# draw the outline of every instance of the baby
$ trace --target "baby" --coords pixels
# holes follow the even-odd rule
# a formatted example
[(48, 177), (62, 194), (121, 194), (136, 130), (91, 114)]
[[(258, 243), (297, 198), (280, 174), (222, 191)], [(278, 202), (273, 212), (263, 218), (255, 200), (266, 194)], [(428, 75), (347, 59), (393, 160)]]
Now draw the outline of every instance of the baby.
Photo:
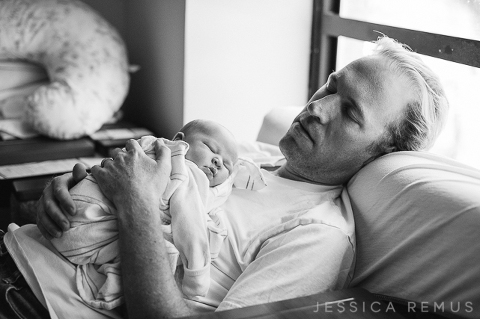
[[(179, 264), (183, 264), (182, 292), (188, 297), (203, 296), (208, 292), (210, 281), (210, 261), (217, 256), (221, 244), (226, 235), (226, 231), (214, 214), (215, 209), (225, 202), (235, 182), (237, 175), (249, 175), (249, 180), (256, 181), (255, 190), (265, 186), (262, 175), (253, 162), (238, 158), (235, 138), (226, 128), (212, 121), (196, 120), (186, 124), (174, 137), (172, 141), (164, 139), (165, 145), (171, 149), (172, 170), (169, 183), (161, 199), (160, 213), (162, 222), (162, 228), (173, 273)], [(123, 302), (117, 241), (118, 235), (115, 207), (101, 192), (93, 177), (89, 175), (69, 191), (76, 204), (77, 212), (76, 216), (70, 216), (71, 228), (60, 238), (52, 239), (52, 243), (60, 253), (76, 266), (76, 282), (79, 293), (83, 300), (92, 306), (98, 308), (112, 309)], [(156, 137), (146, 136), (138, 141), (148, 156), (155, 158), (154, 144)]]

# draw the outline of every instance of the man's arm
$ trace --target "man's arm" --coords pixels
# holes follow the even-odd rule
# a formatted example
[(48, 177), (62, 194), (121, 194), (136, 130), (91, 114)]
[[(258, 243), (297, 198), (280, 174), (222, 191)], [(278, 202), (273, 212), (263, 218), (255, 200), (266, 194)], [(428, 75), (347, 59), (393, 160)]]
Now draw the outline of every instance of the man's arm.
[(122, 264), (122, 274), (125, 296), (129, 318), (152, 318), (184, 316), (190, 314), (189, 310), (178, 289), (172, 274), (160, 225), (159, 207), (161, 194), (163, 194), (169, 179), (171, 168), (170, 151), (159, 139), (155, 145), (157, 157), (155, 161), (145, 155), (142, 149), (136, 141), (130, 140), (126, 146), (127, 152), (118, 152), (114, 161), (107, 161), (102, 168), (96, 165), (91, 170), (103, 193), (117, 206), (118, 216), (120, 255)]
[[(119, 216), (119, 243), (122, 266), (122, 277), (129, 318), (155, 318), (184, 316), (189, 314), (187, 307), (178, 289), (172, 274), (160, 225), (158, 207), (154, 207), (150, 201), (140, 198), (129, 200), (118, 210)], [(142, 214), (131, 214), (131, 212), (142, 212)]]

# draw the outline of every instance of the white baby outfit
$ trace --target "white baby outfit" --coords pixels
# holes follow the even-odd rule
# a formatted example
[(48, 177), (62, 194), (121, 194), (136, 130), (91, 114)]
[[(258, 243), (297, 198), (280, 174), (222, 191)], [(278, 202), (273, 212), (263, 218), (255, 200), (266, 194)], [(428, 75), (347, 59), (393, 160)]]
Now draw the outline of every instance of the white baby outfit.
[[(161, 198), (160, 210), (163, 234), (173, 273), (179, 264), (183, 264), (182, 292), (188, 297), (203, 296), (207, 294), (210, 283), (210, 262), (215, 259), (226, 235), (226, 230), (217, 217), (212, 219), (208, 213), (223, 204), (230, 194), (237, 175), (239, 181), (246, 179), (243, 173), (238, 175), (238, 171), (247, 172), (245, 165), (254, 164), (242, 159), (225, 182), (214, 187), (209, 187), (209, 182), (204, 172), (200, 170), (196, 164), (186, 159), (185, 155), (189, 147), (187, 143), (180, 140), (173, 141), (162, 139), (171, 150), (172, 171), (169, 182)], [(96, 308), (112, 309), (123, 302), (118, 244), (118, 231), (115, 207), (101, 192), (93, 176), (89, 175), (69, 191), (77, 206), (77, 214), (69, 217), (72, 227), (60, 238), (53, 239), (52, 243), (63, 256), (77, 265), (76, 276), (77, 287), (80, 295), (84, 301)], [(142, 137), (139, 143), (149, 157), (155, 158), (154, 142), (156, 138), (152, 136)], [(246, 173), (250, 178), (257, 181), (257, 188), (265, 186), (260, 171), (255, 167), (249, 167), (252, 174)]]

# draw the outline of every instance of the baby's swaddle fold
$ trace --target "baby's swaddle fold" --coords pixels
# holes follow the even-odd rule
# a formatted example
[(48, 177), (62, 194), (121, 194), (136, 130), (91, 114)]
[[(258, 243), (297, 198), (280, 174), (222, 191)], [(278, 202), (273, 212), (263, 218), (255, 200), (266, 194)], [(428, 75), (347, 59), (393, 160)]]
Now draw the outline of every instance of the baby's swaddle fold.
[[(207, 209), (218, 206), (225, 201), (231, 190), (231, 179), (228, 185), (219, 185), (214, 192), (208, 186), (208, 180), (202, 171), (192, 162), (184, 159), (189, 145), (182, 141), (170, 141), (164, 139), (165, 143), (172, 151), (172, 170), (171, 179), (162, 197), (162, 206), (158, 212), (172, 220), (172, 225), (162, 225), (166, 247), (172, 271), (175, 271), (180, 256), (184, 267), (183, 292), (189, 297), (206, 295), (210, 283), (209, 272), (210, 260), (209, 241), (215, 236), (219, 237), (216, 241), (223, 240), (225, 234), (210, 233), (207, 226)], [(69, 191), (77, 206), (77, 213), (73, 216), (69, 216), (71, 227), (62, 237), (53, 239), (52, 243), (61, 254), (77, 265), (77, 287), (80, 295), (85, 302), (96, 308), (112, 309), (123, 303), (123, 294), (121, 282), (120, 260), (118, 254), (118, 230), (115, 207), (102, 193), (93, 177), (89, 175)], [(155, 138), (150, 136), (140, 139), (140, 144), (149, 157), (155, 158), (154, 144)]]

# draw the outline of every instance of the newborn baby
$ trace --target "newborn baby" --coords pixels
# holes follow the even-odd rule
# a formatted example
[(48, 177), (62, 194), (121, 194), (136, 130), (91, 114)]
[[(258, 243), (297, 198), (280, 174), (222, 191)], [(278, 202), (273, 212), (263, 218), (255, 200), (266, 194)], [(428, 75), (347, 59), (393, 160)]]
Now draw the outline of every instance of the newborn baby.
[[(235, 138), (226, 128), (212, 121), (196, 120), (186, 124), (171, 140), (163, 139), (165, 145), (171, 149), (172, 169), (169, 185), (161, 196), (161, 206), (159, 210), (162, 222), (161, 230), (166, 240), (172, 271), (176, 270), (177, 264), (183, 264), (182, 291), (187, 297), (204, 296), (208, 291), (210, 280), (210, 263), (226, 235), (226, 231), (210, 218), (209, 213), (217, 207), (224, 203), (231, 191), (238, 159)], [(69, 191), (76, 204), (77, 212), (75, 216), (69, 216), (71, 227), (62, 237), (52, 239), (53, 244), (59, 252), (71, 262), (77, 265), (77, 287), (82, 299), (94, 307), (112, 309), (123, 302), (117, 242), (118, 236), (115, 206), (101, 193), (93, 176), (89, 175)], [(157, 138), (147, 135), (138, 141), (147, 155), (155, 160), (154, 142)]]

